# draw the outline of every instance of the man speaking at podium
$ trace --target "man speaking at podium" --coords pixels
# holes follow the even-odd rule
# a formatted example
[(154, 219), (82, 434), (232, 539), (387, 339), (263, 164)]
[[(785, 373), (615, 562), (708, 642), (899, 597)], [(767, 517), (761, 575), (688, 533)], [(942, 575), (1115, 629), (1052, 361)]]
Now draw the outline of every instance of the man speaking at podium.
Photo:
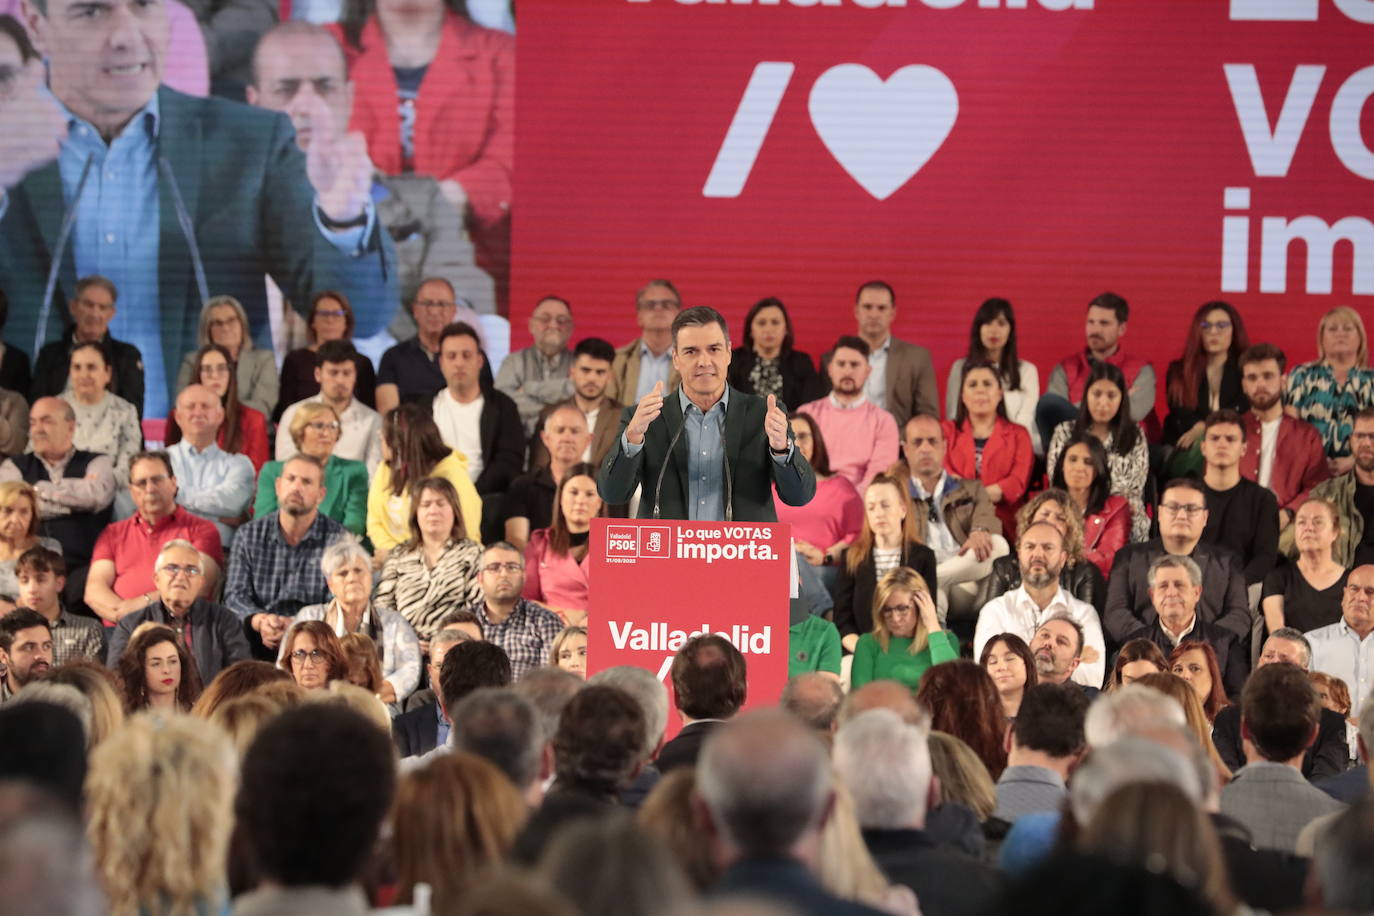
[(598, 484), (602, 498), (611, 504), (628, 503), (637, 485), (643, 484), (638, 516), (709, 521), (776, 522), (772, 485), (776, 483), (779, 496), (786, 505), (803, 506), (814, 497), (816, 483), (813, 468), (795, 448), (785, 409), (773, 395), (763, 398), (734, 389), (726, 383), (732, 351), (726, 321), (710, 307), (693, 307), (680, 312), (672, 324), (672, 364), (682, 378), (681, 388), (665, 397), (662, 382), (622, 414), (619, 437), (601, 467)]

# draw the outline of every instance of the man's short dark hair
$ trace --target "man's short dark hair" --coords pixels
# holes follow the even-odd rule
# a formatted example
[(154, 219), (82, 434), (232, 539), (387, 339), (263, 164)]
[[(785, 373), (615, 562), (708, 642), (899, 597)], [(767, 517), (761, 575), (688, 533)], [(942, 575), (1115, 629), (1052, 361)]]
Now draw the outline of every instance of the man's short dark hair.
[(465, 641), (454, 645), (445, 654), (439, 677), (438, 694), (444, 709), (450, 712), (469, 694), (482, 687), (506, 687), (512, 683), (512, 669), (509, 656), (498, 644), (484, 641)]
[(481, 347), (481, 339), (476, 329), (466, 322), (456, 321), (445, 326), (439, 334), (439, 347), (441, 351), (444, 343), (448, 338), (463, 336), (471, 338), (480, 351)]
[(413, 310), (414, 302), (418, 299), (420, 290), (426, 285), (433, 283), (439, 283), (446, 286), (452, 299), (457, 300), (458, 296), (457, 291), (452, 282), (441, 276), (430, 276), (421, 280), (416, 286), (410, 304)]
[(252, 860), (266, 878), (287, 886), (321, 885), (338, 888), (356, 881), (372, 852), (396, 788), (395, 752), (389, 736), (368, 718), (340, 704), (309, 704), (284, 711), (264, 725), (245, 753), (235, 813)]
[(42, 700), (26, 703), (9, 703), (0, 708), (0, 782), (12, 781), (28, 783), (53, 793), (75, 813), (81, 809), (83, 786), (87, 772), (86, 733), (81, 720), (69, 709)]
[(1247, 365), (1273, 359), (1277, 364), (1280, 374), (1286, 372), (1287, 362), (1286, 356), (1281, 349), (1270, 343), (1260, 343), (1251, 346), (1242, 352), (1238, 360), (1238, 365), (1242, 372)]
[(726, 638), (717, 634), (709, 633), (693, 637), (678, 650), (671, 667), (671, 676), (677, 710), (693, 719), (725, 719), (734, 715), (745, 702), (747, 691), (745, 661), (736, 647)]
[(1206, 492), (1200, 482), (1196, 479), (1183, 477), (1177, 477), (1170, 480), (1161, 487), (1159, 491), (1161, 502), (1166, 492), (1172, 489), (1183, 489), (1192, 491), (1200, 494), (1206, 499)]
[(1013, 726), (1015, 739), (1018, 746), (1048, 754), (1057, 758), (1069, 758), (1080, 752), (1084, 745), (1084, 722), (1089, 702), (1084, 692), (1078, 685), (1070, 683), (1062, 684), (1041, 683), (1026, 689)]
[(347, 340), (340, 339), (327, 341), (320, 344), (316, 352), (316, 366), (321, 367), (326, 363), (333, 363), (338, 364), (348, 362), (355, 362), (358, 356), (357, 351), (353, 344)]
[(552, 666), (546, 665), (526, 671), (518, 683), (514, 685), (514, 690), (532, 704), (536, 711), (540, 725), (541, 739), (545, 741), (551, 740), (563, 711), (572, 698), (586, 686), (586, 682), (574, 673)]
[(460, 608), (448, 612), (440, 620), (436, 628), (436, 632), (441, 631), (451, 626), (461, 624), (470, 624), (475, 625), (479, 632), (485, 636), (485, 628), (480, 619), (472, 610), (465, 608)]
[(68, 569), (62, 555), (40, 544), (32, 547), (22, 553), (15, 563), (14, 571), (16, 576), (25, 572), (31, 573), (46, 572), (51, 574), (55, 577), (64, 577)]
[(1374, 870), (1369, 867), (1374, 858), (1374, 799), (1366, 797), (1353, 804), (1325, 829), (1317, 833), (1313, 863), (1323, 904), (1327, 911), (1374, 912)]
[(1067, 624), (1075, 631), (1078, 640), (1074, 655), (1075, 658), (1080, 658), (1085, 645), (1085, 633), (1082, 624), (1065, 612), (1058, 612), (1050, 615), (1040, 622), (1036, 630), (1042, 629), (1046, 624), (1052, 621), (1059, 621)]
[(573, 351), (574, 360), (579, 357), (584, 355), (597, 360), (613, 363), (615, 356), (615, 349), (613, 345), (604, 339), (596, 337), (590, 337), (584, 339), (577, 344)]
[(831, 352), (843, 348), (852, 349), (862, 354), (866, 360), (871, 356), (871, 349), (866, 341), (862, 338), (855, 335), (842, 335), (837, 340)]
[(640, 704), (624, 690), (603, 685), (589, 685), (573, 697), (564, 709), (553, 738), (556, 775), (559, 783), (596, 794), (611, 795), (625, 785), (642, 759), (645, 730), (644, 716)]
[(719, 312), (708, 306), (695, 306), (681, 311), (675, 317), (671, 326), (671, 338), (676, 349), (678, 333), (681, 329), (687, 327), (708, 327), (713, 324), (719, 326), (728, 346), (730, 339), (730, 332), (725, 319)]
[(1088, 307), (1093, 307), (1112, 310), (1118, 323), (1127, 323), (1129, 316), (1129, 306), (1126, 300), (1118, 294), (1108, 291), (1100, 294), (1089, 302)]
[(1242, 443), (1246, 442), (1246, 429), (1244, 421), (1240, 413), (1230, 409), (1222, 409), (1210, 412), (1204, 420), (1204, 432), (1216, 426), (1223, 425), (1235, 425), (1239, 430)]
[(166, 450), (142, 450), (135, 453), (129, 460), (129, 470), (132, 474), (133, 467), (139, 462), (150, 460), (161, 462), (164, 466), (170, 478), (176, 479), (169, 454)]
[(104, 290), (111, 298), (112, 303), (118, 303), (118, 291), (113, 281), (102, 275), (96, 274), (90, 274), (78, 280), (74, 288), (74, 296), (81, 297), (87, 289), (94, 287)]
[(872, 289), (881, 290), (887, 293), (895, 308), (895, 292), (892, 286), (886, 282), (881, 280), (871, 280), (863, 283), (857, 290), (855, 296), (856, 303), (862, 295), (864, 291)]
[(464, 698), (453, 711), (454, 746), (456, 750), (466, 751), (486, 759), (507, 775), (516, 787), (523, 790), (539, 777), (544, 740), (536, 711), (530, 702), (509, 688), (486, 687), (474, 691)]
[(1310, 743), (1320, 718), (1321, 705), (1317, 693), (1305, 671), (1295, 665), (1285, 662), (1275, 662), (1256, 669), (1245, 684), (1242, 694), (1241, 717), (1256, 751), (1267, 761), (1285, 762), (1303, 753)]
[(51, 627), (49, 621), (35, 610), (23, 607), (18, 607), (0, 618), (0, 648), (8, 652), (12, 649), (15, 638), (20, 631), (37, 627), (43, 627), (51, 632)]

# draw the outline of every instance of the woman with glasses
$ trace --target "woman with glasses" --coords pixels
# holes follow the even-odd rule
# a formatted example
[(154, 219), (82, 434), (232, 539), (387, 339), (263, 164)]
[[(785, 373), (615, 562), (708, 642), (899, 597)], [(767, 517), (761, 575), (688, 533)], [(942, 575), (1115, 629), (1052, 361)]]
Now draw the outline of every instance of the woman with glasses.
[(958, 644), (952, 635), (942, 630), (932, 595), (924, 579), (912, 569), (900, 567), (885, 575), (878, 583), (874, 593), (872, 616), (873, 630), (861, 636), (855, 648), (851, 672), (851, 688), (856, 689), (874, 680), (895, 680), (914, 690), (930, 666), (958, 658)]
[(322, 620), (299, 620), (291, 625), (283, 639), (278, 665), (289, 673), (299, 687), (305, 690), (325, 690), (331, 681), (346, 678), (348, 671), (347, 660), (333, 628)]
[[(316, 355), (322, 342), (338, 340), (351, 342), (355, 327), (355, 315), (348, 300), (341, 291), (325, 290), (313, 296), (306, 324), (309, 343), (306, 347), (293, 350), (287, 354), (281, 367), (279, 396), (272, 414), (273, 423), (279, 422), (286, 407), (320, 393), (320, 384), (316, 377), (317, 360)], [(353, 359), (356, 369), (354, 397), (370, 408), (375, 408), (375, 370), (368, 356), (355, 352)]]
[[(218, 395), (224, 410), (224, 416), (216, 441), (222, 451), (246, 455), (253, 464), (255, 473), (260, 471), (269, 458), (266, 415), (241, 401), (238, 388), (238, 376), (230, 352), (221, 345), (211, 342), (190, 356), (191, 373), (187, 383), (199, 383)], [(183, 438), (174, 414), (167, 419), (166, 444), (171, 446)]]
[(479, 573), (482, 550), (481, 545), (468, 536), (457, 492), (451, 482), (441, 477), (429, 477), (416, 481), (409, 522), (410, 537), (386, 558), (376, 590), (375, 603), (378, 608), (399, 613), (416, 631), (426, 652), (430, 640), (450, 613), (468, 608), (485, 600)]
[(1360, 313), (1347, 305), (1328, 310), (1319, 323), (1317, 342), (1318, 359), (1292, 368), (1288, 376), (1286, 413), (1311, 424), (1321, 434), (1333, 477), (1349, 471), (1354, 464), (1351, 447), (1351, 438), (1355, 413), (1374, 404), (1374, 369), (1369, 368), (1367, 335)]
[(809, 354), (794, 349), (794, 330), (785, 306), (780, 299), (769, 297), (756, 302), (750, 309), (744, 320), (743, 344), (733, 350), (729, 371), (729, 383), (739, 390), (764, 397), (771, 394), (788, 407), (796, 407), (814, 398), (818, 376), (815, 365)]
[(1221, 300), (1204, 304), (1196, 310), (1189, 325), (1182, 357), (1169, 363), (1166, 378), (1166, 399), (1170, 409), (1163, 425), (1162, 444), (1175, 448), (1166, 466), (1167, 478), (1201, 475), (1203, 467), (1200, 445), (1207, 415), (1217, 410), (1228, 409), (1242, 414), (1250, 408), (1242, 389), (1238, 358), (1250, 345), (1241, 314), (1231, 305)]
[(1294, 519), (1295, 543), (1298, 553), (1298, 560), (1275, 567), (1264, 579), (1260, 603), (1268, 633), (1287, 627), (1306, 632), (1335, 623), (1342, 619), (1342, 600), (1349, 573), (1334, 557), (1334, 550), (1341, 533), (1341, 525), (1335, 504), (1320, 498), (1309, 498), (1299, 508)]
[[(371, 557), (357, 542), (350, 539), (337, 541), (325, 549), (321, 558), (321, 568), (334, 599), (327, 603), (304, 607), (296, 615), (296, 621), (322, 620), (338, 638), (358, 632), (368, 636), (375, 645), (381, 663), (383, 683), (376, 696), (386, 704), (399, 704), (418, 686), (421, 666), (420, 646), (416, 633), (402, 615), (392, 609), (379, 606), (371, 599), (372, 583)], [(283, 645), (282, 658), (288, 653)]]
[(210, 298), (202, 311), (198, 339), (200, 350), (187, 354), (180, 367), (177, 379), (177, 392), (193, 382), (200, 354), (212, 343), (224, 348), (229, 364), (234, 369), (237, 397), (240, 402), (263, 416), (264, 420), (277, 403), (279, 394), (279, 378), (273, 351), (255, 348), (246, 313), (242, 305), (232, 296), (223, 295)]
[[(318, 459), (324, 463), (324, 479), (325, 496), (319, 507), (320, 513), (342, 524), (350, 531), (360, 536), (365, 533), (369, 482), (366, 467), (363, 462), (341, 458), (332, 453), (340, 434), (340, 419), (332, 406), (319, 402), (307, 401), (302, 403), (293, 415), (289, 431), (298, 452)], [(259, 477), (253, 515), (260, 517), (275, 510), (278, 506), (275, 485), (283, 470), (285, 461), (270, 461), (264, 465)]]

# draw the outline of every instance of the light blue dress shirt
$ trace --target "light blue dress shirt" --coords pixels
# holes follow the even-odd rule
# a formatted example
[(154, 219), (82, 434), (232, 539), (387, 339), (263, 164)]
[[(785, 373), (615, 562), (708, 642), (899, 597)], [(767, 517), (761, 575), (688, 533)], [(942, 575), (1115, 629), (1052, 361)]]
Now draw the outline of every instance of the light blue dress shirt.
[(662, 382), (666, 391), (672, 368), (671, 350), (667, 350), (660, 356), (653, 355), (647, 344), (640, 343), (640, 366), (635, 397), (636, 402), (650, 392), (657, 382)]
[(178, 485), (177, 502), (192, 513), (213, 523), (218, 531), (227, 556), (235, 529), (222, 523), (219, 519), (239, 516), (250, 504), (255, 492), (255, 476), (251, 460), (245, 455), (225, 452), (212, 442), (204, 451), (198, 452), (184, 439), (167, 449)]

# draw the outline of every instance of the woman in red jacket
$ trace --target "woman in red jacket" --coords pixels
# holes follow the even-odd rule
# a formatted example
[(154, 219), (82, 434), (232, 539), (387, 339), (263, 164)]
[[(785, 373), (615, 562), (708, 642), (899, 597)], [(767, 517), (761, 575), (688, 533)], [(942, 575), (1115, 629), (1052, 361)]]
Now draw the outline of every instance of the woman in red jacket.
[(1097, 438), (1087, 433), (1081, 433), (1069, 440), (1055, 469), (1052, 486), (1066, 491), (1083, 517), (1084, 539), (1082, 557), (1098, 566), (1104, 577), (1109, 577), (1116, 552), (1130, 540), (1132, 513), (1126, 498), (1111, 493), (1111, 475), (1106, 450)]
[(1015, 528), (1015, 514), (1025, 496), (1033, 463), (1032, 445), (1026, 428), (1010, 421), (1005, 414), (1002, 384), (996, 367), (987, 362), (969, 361), (964, 364), (960, 387), (960, 400), (954, 421), (942, 421), (947, 444), (945, 465), (948, 472), (961, 478), (980, 480), (994, 504), (1008, 538), (1012, 541)]

